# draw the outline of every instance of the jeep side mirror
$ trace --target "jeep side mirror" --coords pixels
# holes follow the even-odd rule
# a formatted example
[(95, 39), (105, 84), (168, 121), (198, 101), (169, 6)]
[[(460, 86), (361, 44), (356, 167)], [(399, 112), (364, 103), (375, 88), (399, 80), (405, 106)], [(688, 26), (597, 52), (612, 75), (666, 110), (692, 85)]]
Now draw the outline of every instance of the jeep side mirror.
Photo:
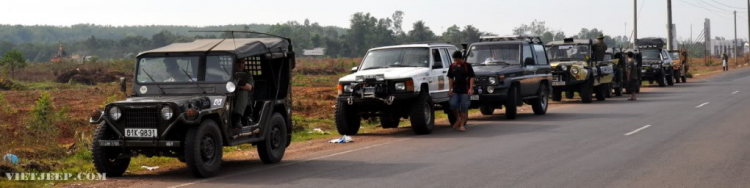
[(127, 97), (128, 96), (126, 87), (127, 83), (126, 84), (126, 79), (125, 77), (121, 77), (119, 78), (120, 84), (120, 91), (124, 93)]
[(358, 67), (354, 66), (356, 67), (352, 67), (351, 69), (351, 73), (354, 73), (358, 71)]
[(536, 64), (534, 59), (529, 57), (524, 60), (524, 65), (534, 65)]

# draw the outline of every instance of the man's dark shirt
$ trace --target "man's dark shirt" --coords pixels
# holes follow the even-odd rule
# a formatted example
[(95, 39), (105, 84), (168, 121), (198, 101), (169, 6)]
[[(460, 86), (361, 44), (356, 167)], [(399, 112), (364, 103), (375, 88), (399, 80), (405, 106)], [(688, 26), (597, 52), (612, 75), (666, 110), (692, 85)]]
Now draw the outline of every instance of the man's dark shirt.
[(454, 79), (453, 88), (453, 93), (460, 94), (468, 94), (469, 80), (476, 77), (472, 67), (470, 64), (466, 63), (464, 67), (456, 63), (455, 63), (450, 66), (447, 76), (452, 79)]
[(602, 61), (604, 60), (604, 56), (608, 47), (605, 42), (597, 40), (598, 41), (593, 44), (593, 49), (594, 61)]

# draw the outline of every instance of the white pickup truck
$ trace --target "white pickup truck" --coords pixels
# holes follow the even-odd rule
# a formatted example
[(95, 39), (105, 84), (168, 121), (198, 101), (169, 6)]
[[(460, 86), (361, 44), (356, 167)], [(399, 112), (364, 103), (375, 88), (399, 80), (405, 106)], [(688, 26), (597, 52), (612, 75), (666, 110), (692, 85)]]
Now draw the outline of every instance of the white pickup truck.
[(338, 88), (339, 95), (337, 99), (335, 118), (336, 126), (339, 133), (343, 135), (354, 135), (358, 132), (362, 119), (379, 118), (383, 128), (397, 128), (401, 118), (410, 119), (413, 131), (417, 134), (428, 134), (432, 132), (435, 122), (434, 110), (438, 107), (443, 108), (450, 119), (454, 120), (453, 113), (448, 113), (449, 85), (447, 75), (448, 69), (452, 61), (450, 54), (458, 50), (454, 45), (443, 43), (422, 43), (374, 48), (369, 50), (358, 67), (352, 69), (353, 73), (339, 79)]

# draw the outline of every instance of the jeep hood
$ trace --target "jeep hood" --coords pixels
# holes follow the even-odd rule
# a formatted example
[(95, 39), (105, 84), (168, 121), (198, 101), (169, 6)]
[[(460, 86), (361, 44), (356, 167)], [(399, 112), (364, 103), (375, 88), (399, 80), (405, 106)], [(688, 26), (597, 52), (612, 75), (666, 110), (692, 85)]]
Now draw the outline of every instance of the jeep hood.
[(491, 66), (473, 66), (474, 71), (476, 75), (495, 75), (512, 73), (521, 71), (521, 69), (522, 69), (520, 65), (495, 65)]
[(386, 80), (392, 79), (396, 79), (411, 78), (416, 75), (421, 74), (426, 74), (431, 70), (426, 67), (398, 67), (396, 68), (387, 68), (375, 69), (360, 71), (356, 72), (356, 73), (345, 76), (339, 79), (339, 82), (352, 82), (356, 81), (356, 76), (375, 75), (384, 75)]
[(570, 66), (575, 65), (582, 65), (587, 63), (584, 61), (554, 61), (549, 64), (554, 68), (554, 67), (558, 67), (560, 65)]

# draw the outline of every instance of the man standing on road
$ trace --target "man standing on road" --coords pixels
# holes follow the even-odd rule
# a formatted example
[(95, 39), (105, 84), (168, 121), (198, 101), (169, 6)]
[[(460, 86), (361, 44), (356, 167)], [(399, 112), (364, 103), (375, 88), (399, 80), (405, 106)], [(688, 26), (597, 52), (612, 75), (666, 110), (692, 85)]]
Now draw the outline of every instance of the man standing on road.
[(634, 53), (632, 52), (628, 52), (627, 54), (628, 60), (627, 58), (626, 69), (626, 77), (628, 82), (628, 86), (630, 91), (631, 97), (631, 98), (627, 100), (635, 101), (636, 100), (636, 96), (637, 82), (638, 80), (636, 74), (638, 73), (639, 69), (634, 59)]
[(604, 57), (607, 49), (608, 47), (606, 43), (603, 41), (604, 37), (603, 35), (599, 35), (597, 38), (597, 40), (593, 45), (593, 57), (594, 61), (604, 61)]
[(449, 103), (457, 118), (453, 128), (458, 128), (459, 131), (465, 131), (465, 125), (468, 118), (468, 109), (470, 105), (470, 97), (473, 93), (473, 89), (475, 75), (472, 66), (464, 61), (463, 52), (457, 51), (452, 54), (453, 62), (454, 62), (450, 67), (448, 73), (450, 88), (449, 93), (450, 99)]
[(722, 53), (721, 59), (722, 58), (723, 71), (728, 71), (729, 67), (728, 68), (728, 63), (729, 59), (727, 54), (726, 53)]

